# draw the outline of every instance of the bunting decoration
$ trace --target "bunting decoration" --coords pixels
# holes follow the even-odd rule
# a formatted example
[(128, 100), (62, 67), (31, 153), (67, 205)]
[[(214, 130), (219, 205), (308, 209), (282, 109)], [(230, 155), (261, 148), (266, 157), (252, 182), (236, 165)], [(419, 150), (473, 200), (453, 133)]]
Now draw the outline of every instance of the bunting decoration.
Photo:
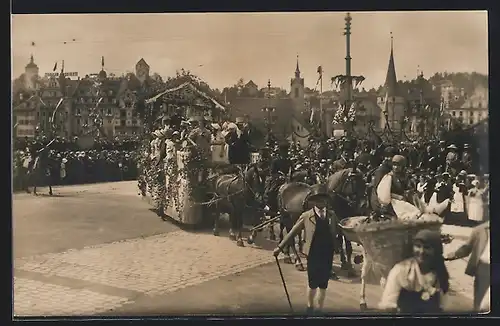
[(332, 123), (333, 124), (342, 124), (348, 122), (352, 122), (355, 120), (357, 103), (353, 102), (349, 108), (348, 110), (345, 105), (339, 104), (339, 106), (335, 113)]
[(354, 82), (354, 88), (356, 88), (362, 84), (362, 82), (366, 79), (362, 76), (353, 76), (352, 78)]

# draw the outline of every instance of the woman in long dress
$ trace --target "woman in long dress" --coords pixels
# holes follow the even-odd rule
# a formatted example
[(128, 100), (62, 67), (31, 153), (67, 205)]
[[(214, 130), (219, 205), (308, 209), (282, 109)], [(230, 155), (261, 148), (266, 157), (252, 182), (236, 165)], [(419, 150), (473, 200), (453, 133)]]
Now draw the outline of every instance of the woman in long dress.
[(483, 222), (484, 218), (484, 206), (483, 197), (488, 190), (488, 188), (480, 188), (480, 184), (479, 180), (473, 180), (472, 183), (473, 188), (469, 190), (468, 195), (469, 199), (468, 200), (468, 219), (473, 222), (478, 223)]

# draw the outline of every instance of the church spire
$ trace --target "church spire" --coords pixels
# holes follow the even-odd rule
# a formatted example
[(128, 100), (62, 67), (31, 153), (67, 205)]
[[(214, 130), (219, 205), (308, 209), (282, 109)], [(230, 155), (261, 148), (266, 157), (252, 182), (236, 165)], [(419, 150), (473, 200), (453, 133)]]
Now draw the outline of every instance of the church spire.
[(299, 60), (299, 56), (297, 53), (297, 58), (296, 67), (295, 76), (296, 78), (300, 78)]
[(391, 33), (391, 46), (390, 55), (387, 73), (385, 82), (384, 87), (385, 87), (386, 95), (390, 97), (398, 96), (398, 88), (395, 67), (393, 49), (393, 40), (392, 31)]
[(30, 60), (26, 67), (27, 68), (38, 68), (38, 67), (34, 62), (34, 57), (32, 53), (30, 56)]

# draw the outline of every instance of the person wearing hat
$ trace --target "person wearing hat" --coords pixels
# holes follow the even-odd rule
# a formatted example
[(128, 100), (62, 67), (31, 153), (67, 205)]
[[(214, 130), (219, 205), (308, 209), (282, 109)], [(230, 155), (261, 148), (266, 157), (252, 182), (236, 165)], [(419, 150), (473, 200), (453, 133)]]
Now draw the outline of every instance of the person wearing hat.
[(484, 215), (485, 217), (484, 210), (486, 193), (489, 191), (488, 187), (481, 187), (481, 182), (477, 178), (471, 182), (472, 188), (468, 192), (468, 201), (467, 210), (468, 220), (475, 224), (479, 223), (484, 222)]
[(406, 202), (404, 196), (407, 189), (407, 185), (404, 172), (407, 166), (407, 161), (405, 157), (401, 155), (395, 155), (392, 160), (392, 170), (383, 177), (376, 188), (377, 201), (375, 203), (375, 207), (374, 212), (378, 215), (393, 218), (401, 218), (405, 216), (416, 215), (420, 214), (420, 210), (416, 207)]
[(370, 184), (369, 188), (370, 198), (370, 204), (373, 211), (378, 212), (380, 211), (380, 205), (378, 199), (377, 192), (377, 188), (380, 182), (385, 175), (391, 171), (392, 167), (392, 161), (393, 157), (397, 154), (397, 150), (393, 147), (385, 147), (383, 154), (384, 157), (382, 163), (377, 167), (371, 171), (367, 173), (367, 180)]
[(189, 120), (191, 126), (191, 130), (189, 133), (187, 138), (200, 154), (200, 158), (204, 161), (208, 160), (211, 155), (210, 145), (211, 147), (211, 135), (209, 130), (205, 127), (204, 122), (204, 118), (201, 116), (192, 116)]
[(469, 144), (464, 144), (463, 149), (461, 160), (462, 169), (469, 173), (470, 173), (474, 172), (472, 170), (473, 166), (472, 165), (473, 161), (471, 153)]
[(474, 278), (474, 310), (484, 312), (488, 311), (490, 307), (490, 299), (489, 294), (490, 290), (490, 223), (488, 221), (475, 227), (466, 243), (456, 250), (445, 254), (444, 256), (446, 260), (450, 261), (463, 258), (470, 256), (466, 267), (465, 274)]
[(453, 144), (451, 144), (448, 148), (448, 152), (446, 156), (446, 164), (445, 171), (450, 173), (451, 174), (456, 175), (456, 171), (458, 168), (458, 164), (461, 162), (458, 160), (457, 147)]
[(442, 312), (447, 298), (450, 287), (449, 281), (450, 277), (444, 261), (441, 234), (439, 231), (425, 229), (418, 232), (414, 238), (410, 257), (396, 264), (389, 272), (379, 306), (381, 310), (404, 313), (437, 313)]
[(339, 159), (334, 161), (331, 166), (330, 170), (334, 173), (341, 170), (349, 168), (351, 164), (351, 153), (350, 149), (346, 146), (342, 148), (342, 152)]
[(229, 130), (225, 137), (225, 140), (228, 145), (228, 156), (230, 164), (250, 164), (251, 144), (251, 133), (243, 117), (237, 117), (235, 121), (237, 128)]
[(450, 206), (450, 214), (451, 222), (454, 224), (460, 221), (462, 221), (466, 218), (465, 214), (466, 210), (465, 201), (466, 203), (467, 187), (465, 181), (467, 174), (465, 170), (462, 170), (457, 176), (455, 181), (452, 186), (453, 195), (453, 199)]
[[(301, 214), (299, 218), (291, 230), (279, 244), (273, 252), (274, 256), (278, 256), (290, 242), (294, 238), (303, 230), (305, 243), (303, 252), (307, 257), (308, 288), (307, 293), (307, 312), (311, 313), (315, 311), (321, 312), (326, 296), (326, 291), (332, 270), (333, 256), (336, 244), (337, 225), (339, 221), (336, 213), (332, 210), (327, 209), (330, 198), (325, 184), (315, 185), (307, 201), (308, 205), (312, 208)], [(317, 307), (315, 304), (315, 299), (317, 299)]]

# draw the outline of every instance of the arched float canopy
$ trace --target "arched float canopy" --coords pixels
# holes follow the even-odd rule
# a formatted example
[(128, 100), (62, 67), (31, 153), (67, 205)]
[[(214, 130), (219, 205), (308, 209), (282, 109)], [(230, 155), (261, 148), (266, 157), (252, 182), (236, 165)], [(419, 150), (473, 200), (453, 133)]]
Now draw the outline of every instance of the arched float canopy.
[(166, 94), (181, 90), (181, 89), (188, 88), (195, 92), (206, 99), (212, 102), (215, 106), (217, 108), (223, 111), (227, 110), (226, 109), (225, 107), (213, 98), (202, 91), (199, 90), (194, 84), (190, 82), (186, 82), (176, 87), (169, 88), (146, 100), (146, 103), (152, 103), (154, 102)]

